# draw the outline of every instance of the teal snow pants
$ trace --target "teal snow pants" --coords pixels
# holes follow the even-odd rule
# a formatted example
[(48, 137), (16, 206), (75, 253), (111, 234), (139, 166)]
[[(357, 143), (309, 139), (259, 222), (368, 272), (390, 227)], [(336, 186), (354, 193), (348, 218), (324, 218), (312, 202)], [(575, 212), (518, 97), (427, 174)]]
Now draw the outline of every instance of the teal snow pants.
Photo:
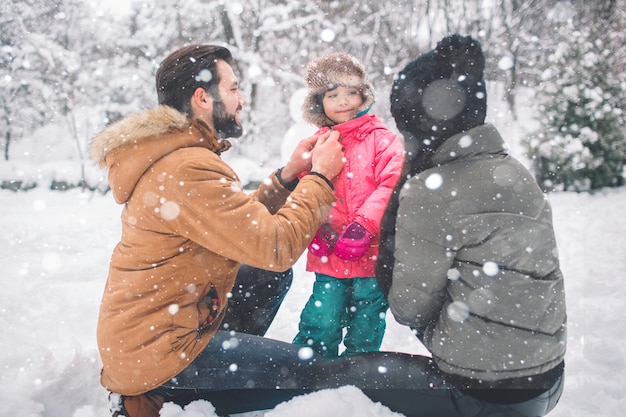
[[(299, 326), (299, 332), (294, 339), (293, 343), (300, 346), (308, 346), (325, 357), (338, 357), (339, 344), (343, 341), (345, 348), (344, 355), (365, 352), (374, 352), (380, 349), (386, 326), (385, 317), (388, 307), (388, 303), (378, 285), (376, 277), (352, 278), (344, 278), (340, 279), (316, 273), (316, 280), (313, 287), (313, 291), (301, 314)], [(345, 338), (342, 337), (344, 328), (346, 329)]]

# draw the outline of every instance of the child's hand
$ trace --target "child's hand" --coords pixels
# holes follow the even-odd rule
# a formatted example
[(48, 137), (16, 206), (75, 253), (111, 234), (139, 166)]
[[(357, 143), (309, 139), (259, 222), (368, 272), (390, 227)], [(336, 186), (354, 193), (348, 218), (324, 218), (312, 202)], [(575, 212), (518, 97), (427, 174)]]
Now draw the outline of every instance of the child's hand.
[(372, 236), (359, 222), (353, 222), (344, 229), (336, 243), (334, 249), (334, 253), (339, 258), (348, 261), (355, 261), (364, 256), (368, 249)]
[(325, 222), (318, 230), (311, 243), (307, 246), (310, 253), (316, 256), (328, 256), (332, 253), (338, 237), (332, 230), (329, 224)]

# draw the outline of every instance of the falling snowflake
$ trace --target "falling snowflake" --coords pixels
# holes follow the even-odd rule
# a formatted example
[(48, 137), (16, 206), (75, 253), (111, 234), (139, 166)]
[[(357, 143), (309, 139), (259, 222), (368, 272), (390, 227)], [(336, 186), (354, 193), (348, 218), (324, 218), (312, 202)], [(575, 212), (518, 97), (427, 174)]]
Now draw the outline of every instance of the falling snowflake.
[(512, 69), (514, 65), (514, 61), (512, 57), (508, 56), (504, 56), (499, 60), (498, 65), (499, 68), (504, 71)]
[(328, 43), (332, 42), (335, 38), (336, 34), (334, 30), (329, 28), (326, 28), (321, 32), (320, 37), (321, 40)]
[(174, 315), (178, 313), (179, 309), (179, 305), (177, 304), (170, 304), (168, 308), (168, 312), (170, 315)]
[(180, 212), (180, 208), (177, 203), (170, 201), (166, 201), (160, 208), (159, 213), (161, 217), (165, 220), (173, 220), (179, 216)]
[(433, 173), (426, 179), (425, 184), (428, 189), (433, 190), (440, 189), (443, 184), (443, 178), (440, 174), (436, 173)]
[(301, 360), (308, 360), (312, 358), (314, 354), (314, 350), (312, 348), (308, 347), (303, 347), (299, 349), (298, 354), (298, 358)]
[(206, 83), (211, 81), (212, 77), (211, 71), (207, 69), (203, 69), (196, 75), (195, 80), (197, 81)]
[(453, 321), (461, 323), (465, 321), (469, 316), (469, 307), (463, 302), (456, 301), (452, 303), (447, 307), (447, 313), (449, 318)]
[(485, 262), (483, 266), (483, 271), (486, 275), (491, 276), (496, 276), (499, 272), (499, 267), (497, 263), (489, 261), (490, 262)]

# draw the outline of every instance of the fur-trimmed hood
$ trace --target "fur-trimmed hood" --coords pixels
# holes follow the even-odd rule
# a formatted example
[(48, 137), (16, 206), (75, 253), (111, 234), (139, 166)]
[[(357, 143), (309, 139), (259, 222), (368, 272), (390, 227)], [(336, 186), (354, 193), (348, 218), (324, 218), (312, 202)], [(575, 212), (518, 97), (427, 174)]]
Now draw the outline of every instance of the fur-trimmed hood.
[(320, 97), (323, 93), (339, 86), (359, 88), (364, 102), (358, 109), (359, 114), (366, 113), (375, 101), (373, 86), (367, 81), (365, 68), (360, 62), (350, 55), (342, 53), (334, 53), (316, 59), (307, 66), (304, 79), (308, 89), (308, 93), (302, 107), (304, 120), (318, 127), (328, 127), (337, 124), (329, 119), (324, 112)]
[(130, 115), (104, 129), (91, 143), (91, 157), (97, 165), (108, 170), (108, 179), (116, 201), (123, 204), (130, 196), (138, 180), (159, 159), (181, 148), (190, 147), (205, 147), (218, 154), (230, 148), (230, 143), (226, 140), (221, 140), (213, 129), (199, 120), (193, 121), (184, 114), (168, 106), (161, 106)]
[(127, 143), (137, 141), (164, 134), (174, 129), (182, 130), (190, 126), (190, 122), (186, 115), (177, 111), (169, 106), (160, 106), (158, 107), (130, 115), (110, 125), (94, 138), (91, 144), (91, 156), (95, 163), (102, 168), (107, 168), (106, 157), (111, 151)]

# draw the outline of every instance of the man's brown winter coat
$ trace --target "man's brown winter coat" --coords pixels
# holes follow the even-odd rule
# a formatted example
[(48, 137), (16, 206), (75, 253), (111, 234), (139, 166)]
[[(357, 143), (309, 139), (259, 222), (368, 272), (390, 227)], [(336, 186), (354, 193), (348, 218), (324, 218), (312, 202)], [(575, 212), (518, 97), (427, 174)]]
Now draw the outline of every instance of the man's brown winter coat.
[(103, 366), (101, 382), (109, 390), (125, 395), (138, 395), (159, 386), (182, 371), (203, 350), (219, 327), (240, 263), (275, 271), (287, 270), (299, 258), (334, 200), (333, 191), (322, 178), (305, 175), (292, 193), (280, 185), (276, 175), (271, 175), (254, 194), (247, 194), (242, 190), (237, 175), (218, 155), (226, 147), (209, 127), (199, 122), (191, 122), (186, 116), (165, 105), (126, 118), (104, 130), (92, 143), (92, 157), (100, 166), (108, 169), (109, 182), (116, 201), (124, 205), (122, 216), (122, 236), (112, 255), (108, 279), (101, 304), (97, 335)]

